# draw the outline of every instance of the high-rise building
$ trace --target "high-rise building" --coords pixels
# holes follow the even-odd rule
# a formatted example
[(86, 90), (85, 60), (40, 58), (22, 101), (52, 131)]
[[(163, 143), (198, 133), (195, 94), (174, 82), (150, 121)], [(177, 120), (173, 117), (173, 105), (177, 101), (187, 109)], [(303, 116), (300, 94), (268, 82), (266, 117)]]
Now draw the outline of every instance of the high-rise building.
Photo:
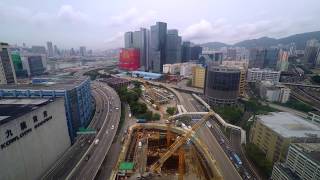
[(266, 115), (261, 115), (257, 116), (255, 121), (250, 131), (250, 141), (258, 147), (262, 151), (266, 154), (266, 159), (271, 162), (284, 161), (286, 157), (288, 150), (288, 144), (298, 142), (319, 142), (320, 140), (318, 137), (320, 136), (320, 127), (300, 117), (287, 112), (273, 112)]
[(0, 84), (14, 84), (18, 81), (16, 81), (16, 76), (13, 63), (11, 57), (11, 56), (9, 53), (9, 45), (6, 43), (0, 42)]
[(48, 58), (49, 57), (53, 57), (54, 55), (53, 45), (52, 42), (48, 41), (50, 42), (47, 42)]
[(264, 68), (266, 55), (267, 51), (266, 49), (250, 49), (249, 54), (249, 67), (252, 68)]
[(150, 48), (149, 50), (150, 44), (150, 32), (149, 30), (145, 28), (142, 28), (138, 31), (130, 32), (126, 32), (125, 35), (125, 47), (126, 49), (130, 48), (134, 48), (139, 50), (140, 52), (140, 57), (139, 61), (140, 67), (142, 70), (148, 71), (150, 62), (149, 64)]
[(192, 86), (200, 88), (204, 88), (205, 76), (206, 69), (203, 67), (199, 66), (195, 66), (193, 67), (192, 68)]
[(46, 68), (46, 56), (42, 54), (22, 54), (21, 57), (22, 65), (24, 70), (27, 70), (27, 73), (29, 77), (41, 75), (45, 72)]
[(181, 61), (181, 38), (178, 34), (178, 30), (172, 29), (173, 30), (168, 30), (167, 34), (166, 47), (166, 63), (169, 64), (180, 63)]
[(220, 105), (231, 105), (236, 104), (237, 100), (239, 96), (240, 71), (240, 70), (241, 69), (222, 66), (208, 66), (206, 71), (206, 75), (204, 89), (205, 98), (211, 106)]
[(288, 61), (289, 55), (288, 51), (281, 50), (280, 49), (279, 54), (277, 65), (277, 68), (275, 68), (279, 71), (287, 71), (288, 69), (289, 63)]
[(193, 60), (199, 60), (199, 57), (202, 52), (202, 47), (197, 45), (193, 46), (192, 46), (190, 50), (191, 51), (190, 54), (190, 59)]
[(54, 56), (60, 56), (60, 52), (57, 46), (58, 45), (54, 45)]
[(268, 48), (266, 51), (266, 55), (264, 63), (264, 66), (262, 67), (276, 69), (278, 60), (279, 58), (279, 49), (277, 48)]
[(20, 52), (16, 51), (12, 52), (11, 51), (11, 56), (15, 71), (17, 77), (25, 78), (29, 75), (28, 74), (27, 70), (23, 68), (23, 64), (21, 58)]
[(316, 180), (320, 179), (320, 143), (292, 143), (289, 147), (287, 158), (285, 163), (276, 163), (273, 168), (271, 179), (274, 180), (281, 180), (285, 179), (290, 180), (295, 180), (299, 179), (308, 180)]
[(139, 69), (140, 65), (140, 50), (135, 48), (128, 48), (124, 49), (121, 49), (120, 53), (119, 64), (119, 68), (123, 70), (135, 71), (135, 70)]
[(124, 44), (125, 42), (125, 48), (133, 48), (133, 32), (126, 32), (124, 36), (124, 42), (125, 40)]
[(181, 52), (181, 62), (189, 62), (187, 61), (191, 60), (191, 42), (187, 41), (185, 41), (182, 43)]
[(266, 69), (252, 68), (253, 69), (248, 69), (247, 76), (247, 82), (254, 82), (265, 81), (269, 81), (274, 83), (278, 83), (280, 79), (280, 76), (281, 72), (279, 71), (274, 71)]
[(309, 66), (313, 67), (317, 65), (317, 59), (320, 49), (320, 44), (318, 40), (314, 39), (307, 41), (306, 47), (305, 50), (305, 54), (304, 59), (305, 57), (305, 61)]
[(80, 46), (80, 51), (79, 49), (80, 55), (80, 56), (85, 57), (87, 53), (86, 52), (86, 47), (84, 46)]
[(237, 56), (237, 50), (234, 48), (228, 48), (227, 51), (226, 55), (226, 59), (230, 60), (234, 60), (232, 61), (236, 60)]
[(151, 68), (152, 72), (162, 73), (163, 64), (166, 64), (166, 50), (167, 24), (163, 22), (157, 22), (156, 25), (151, 26), (150, 39), (150, 50), (151, 56), (150, 54), (151, 60)]

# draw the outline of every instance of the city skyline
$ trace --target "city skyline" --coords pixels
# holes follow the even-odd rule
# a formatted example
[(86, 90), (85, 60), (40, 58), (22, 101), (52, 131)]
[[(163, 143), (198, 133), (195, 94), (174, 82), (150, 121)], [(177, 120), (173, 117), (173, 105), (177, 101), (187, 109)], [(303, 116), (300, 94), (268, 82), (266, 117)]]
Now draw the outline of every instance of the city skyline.
[(315, 0), (310, 0), (308, 4), (298, 1), (293, 2), (291, 1), (258, 2), (249, 0), (239, 2), (230, 0), (225, 2), (211, 1), (202, 0), (201, 2), (193, 0), (187, 2), (179, 0), (173, 2), (169, 1), (154, 2), (142, 1), (129, 2), (127, 1), (107, 2), (97, 1), (92, 2), (78, 1), (71, 1), (65, 2), (61, 1), (51, 2), (44, 5), (38, 1), (34, 0), (27, 2), (10, 1), (0, 2), (0, 15), (5, 18), (0, 19), (0, 23), (4, 25), (0, 33), (0, 39), (11, 44), (22, 44), (23, 42), (29, 45), (45, 45), (47, 41), (51, 41), (60, 47), (65, 48), (84, 46), (95, 49), (106, 49), (123, 47), (123, 34), (127, 31), (137, 30), (141, 27), (148, 28), (159, 20), (168, 23), (168, 29), (177, 28), (181, 34), (183, 41), (188, 40), (198, 43), (217, 41), (227, 43), (234, 43), (242, 40), (262, 37), (266, 36), (278, 38), (302, 32), (315, 31), (320, 29), (320, 24), (317, 20), (320, 16), (317, 12), (319, 11), (319, 2)]

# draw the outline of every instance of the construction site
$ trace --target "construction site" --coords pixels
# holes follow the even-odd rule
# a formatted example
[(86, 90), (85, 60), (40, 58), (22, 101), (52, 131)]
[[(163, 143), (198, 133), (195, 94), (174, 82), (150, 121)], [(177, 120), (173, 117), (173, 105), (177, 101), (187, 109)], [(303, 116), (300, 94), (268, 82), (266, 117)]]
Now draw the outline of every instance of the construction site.
[[(125, 138), (126, 138), (118, 163), (118, 167), (115, 179), (165, 179), (189, 180), (200, 179), (222, 179), (221, 175), (212, 156), (207, 152), (206, 148), (195, 135), (196, 132), (213, 113), (209, 113), (204, 115), (202, 119), (193, 125), (191, 129), (186, 129), (175, 126), (174, 123), (161, 124), (157, 123), (136, 124), (130, 127)], [(171, 118), (170, 122), (174, 122)]]

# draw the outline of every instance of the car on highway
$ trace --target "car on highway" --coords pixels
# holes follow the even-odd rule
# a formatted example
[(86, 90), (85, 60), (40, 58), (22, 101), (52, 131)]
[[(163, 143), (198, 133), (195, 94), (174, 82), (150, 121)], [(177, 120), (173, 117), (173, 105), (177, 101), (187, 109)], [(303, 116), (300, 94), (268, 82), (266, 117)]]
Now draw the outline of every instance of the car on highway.
[(88, 161), (90, 158), (90, 154), (87, 154), (84, 159), (86, 161)]
[(117, 107), (114, 109), (119, 110), (119, 107)]
[(95, 139), (94, 144), (97, 145), (99, 143), (99, 139)]
[(112, 131), (114, 129), (114, 125), (112, 125), (111, 127)]

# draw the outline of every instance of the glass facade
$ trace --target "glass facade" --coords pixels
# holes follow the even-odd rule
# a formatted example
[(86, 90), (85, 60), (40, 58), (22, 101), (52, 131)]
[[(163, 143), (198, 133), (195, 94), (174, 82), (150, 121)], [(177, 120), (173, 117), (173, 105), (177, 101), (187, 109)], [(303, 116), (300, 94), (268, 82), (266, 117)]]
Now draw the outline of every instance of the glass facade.
[(234, 104), (237, 100), (239, 95), (240, 71), (239, 69), (233, 69), (224, 67), (216, 66), (210, 66), (212, 67), (208, 67), (206, 74), (205, 87), (205, 95), (210, 105), (230, 104)]

